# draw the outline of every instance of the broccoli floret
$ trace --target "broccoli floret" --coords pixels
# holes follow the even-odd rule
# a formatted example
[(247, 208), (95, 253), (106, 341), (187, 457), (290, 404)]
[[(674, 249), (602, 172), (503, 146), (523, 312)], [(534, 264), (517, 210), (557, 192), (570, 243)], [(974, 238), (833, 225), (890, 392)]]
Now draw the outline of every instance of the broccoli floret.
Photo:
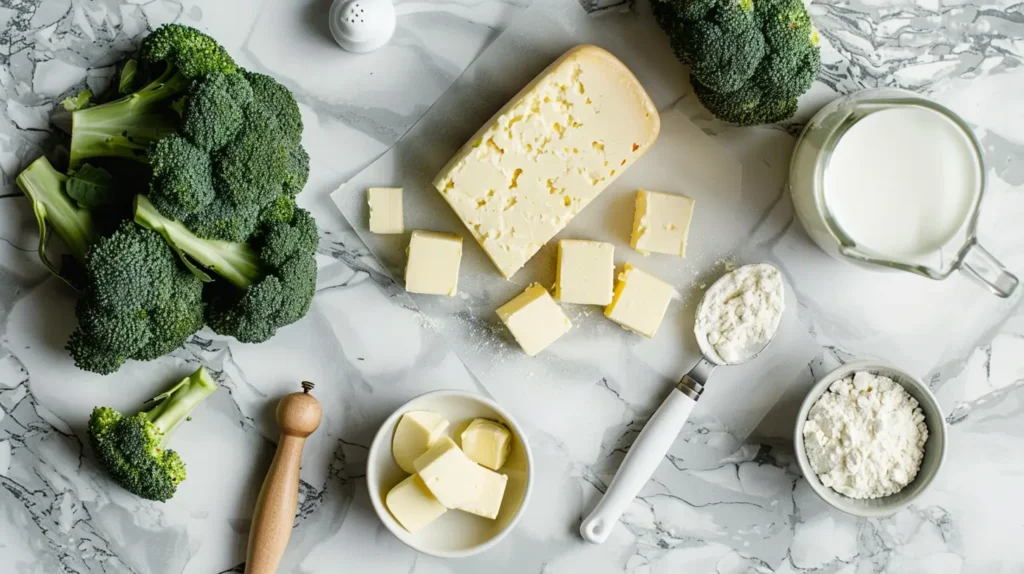
[(230, 143), (236, 136), (241, 128), (245, 119), (245, 111), (253, 99), (253, 91), (243, 74), (213, 74), (206, 77), (191, 90), (185, 106), (181, 132), (199, 148), (208, 152), (219, 149)]
[(39, 230), (38, 254), (42, 262), (55, 274), (60, 274), (60, 269), (48, 260), (45, 250), (48, 239), (48, 231), (51, 226), (63, 241), (71, 255), (79, 261), (84, 261), (86, 253), (97, 236), (92, 216), (89, 211), (80, 207), (66, 192), (65, 187), (68, 177), (53, 168), (45, 156), (39, 158), (29, 165), (16, 179), (17, 185), (30, 200), (36, 217)]
[(183, 137), (175, 134), (161, 140), (154, 145), (150, 155), (151, 166), (153, 171), (149, 195), (154, 204), (163, 212), (178, 219), (183, 219), (192, 213), (206, 207), (212, 203), (216, 196), (212, 180), (210, 158), (208, 154)]
[(173, 497), (179, 484), (186, 479), (186, 467), (180, 456), (167, 446), (171, 434), (196, 406), (216, 391), (219, 386), (203, 367), (166, 392), (151, 400), (157, 404), (150, 410), (127, 416), (110, 407), (95, 407), (89, 419), (88, 432), (92, 448), (98, 460), (114, 481), (130, 492), (143, 498), (163, 502)]
[(254, 99), (259, 106), (269, 112), (271, 116), (275, 118), (283, 136), (294, 145), (298, 145), (301, 140), (303, 124), (298, 106), (291, 92), (272, 77), (262, 74), (246, 71), (245, 75), (254, 95)]
[(243, 342), (262, 342), (272, 337), (278, 328), (295, 322), (307, 313), (315, 291), (316, 271), (315, 253), (318, 237), (315, 221), (307, 211), (296, 208), (290, 222), (267, 224), (254, 239), (253, 245), (200, 238), (182, 224), (159, 213), (145, 197), (139, 196), (136, 203), (136, 222), (160, 233), (183, 256), (227, 281), (206, 283), (203, 296), (206, 303), (205, 321), (216, 333), (233, 336)]
[(158, 29), (145, 39), (140, 50), (142, 62), (153, 68), (163, 67), (162, 73), (155, 79), (137, 91), (115, 101), (74, 111), (72, 117), (71, 167), (76, 167), (81, 161), (93, 157), (124, 157), (146, 162), (148, 146), (178, 129), (179, 115), (173, 108), (174, 100), (185, 94), (193, 79), (212, 73), (234, 74), (238, 69), (228, 53), (210, 37), (190, 27), (170, 23)]
[(76, 307), (79, 324), (67, 343), (68, 350), (80, 368), (102, 374), (114, 373), (127, 359), (151, 360), (181, 346), (186, 338), (203, 326), (202, 282), (180, 263), (172, 250), (160, 235), (126, 220), (111, 236), (99, 239), (88, 252), (85, 259), (86, 288)]
[(817, 75), (820, 65), (818, 35), (801, 0), (654, 0), (652, 4), (657, 22), (668, 35), (677, 57), (691, 66), (691, 82), (701, 103), (719, 119), (742, 125), (773, 123), (787, 119), (795, 113), (798, 97), (809, 89)]

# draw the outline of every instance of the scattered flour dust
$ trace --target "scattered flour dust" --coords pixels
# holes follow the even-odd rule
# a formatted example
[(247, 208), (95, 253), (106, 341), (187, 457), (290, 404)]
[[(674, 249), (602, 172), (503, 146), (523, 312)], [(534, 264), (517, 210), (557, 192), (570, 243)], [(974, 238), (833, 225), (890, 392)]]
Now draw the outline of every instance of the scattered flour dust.
[(920, 468), (928, 433), (919, 404), (902, 386), (889, 378), (865, 372), (858, 372), (832, 384), (811, 409), (803, 430), (805, 449), (812, 468), (824, 485), (850, 498), (861, 499), (877, 498), (897, 493), (915, 478)]

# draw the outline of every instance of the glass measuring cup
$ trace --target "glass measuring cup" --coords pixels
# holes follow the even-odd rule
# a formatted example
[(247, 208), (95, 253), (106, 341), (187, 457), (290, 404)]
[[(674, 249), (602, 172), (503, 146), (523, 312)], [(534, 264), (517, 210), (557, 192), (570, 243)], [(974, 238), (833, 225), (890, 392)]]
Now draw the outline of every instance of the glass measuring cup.
[[(945, 279), (959, 268), (1002, 298), (1010, 296), (1018, 286), (1018, 279), (1001, 265), (998, 260), (979, 244), (975, 235), (980, 204), (985, 190), (985, 175), (981, 147), (972, 131), (960, 117), (945, 107), (907, 91), (889, 88), (878, 88), (858, 92), (838, 99), (827, 105), (812, 118), (797, 141), (790, 165), (789, 183), (796, 213), (810, 236), (825, 252), (836, 258), (874, 269), (892, 269), (911, 272), (935, 280)], [(972, 200), (960, 228), (937, 249), (929, 253), (911, 256), (897, 256), (878, 252), (858, 242), (841, 225), (826, 198), (826, 169), (840, 140), (846, 132), (858, 122), (873, 113), (903, 106), (916, 106), (939, 114), (951, 122), (969, 144), (976, 174)]]

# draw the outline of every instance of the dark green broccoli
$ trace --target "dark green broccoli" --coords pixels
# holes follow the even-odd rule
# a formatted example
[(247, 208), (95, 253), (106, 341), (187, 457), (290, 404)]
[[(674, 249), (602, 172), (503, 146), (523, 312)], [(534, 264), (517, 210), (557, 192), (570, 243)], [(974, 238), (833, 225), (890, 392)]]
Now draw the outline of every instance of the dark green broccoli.
[(798, 97), (809, 89), (818, 73), (820, 62), (818, 35), (801, 0), (654, 0), (652, 4), (657, 22), (667, 33), (677, 57), (691, 66), (691, 82), (701, 103), (719, 119), (742, 125), (773, 123), (787, 119), (795, 113)]
[(77, 110), (72, 113), (72, 138), (70, 150), (71, 167), (75, 167), (84, 160), (94, 157), (125, 157), (146, 162), (149, 145), (177, 131), (180, 118), (175, 109), (174, 102), (188, 91), (193, 79), (215, 72), (229, 74), (237, 72), (237, 66), (225, 50), (210, 37), (188, 26), (169, 24), (157, 29), (144, 40), (140, 50), (140, 61), (150, 68), (160, 70), (160, 75), (138, 90), (118, 100)]
[(79, 368), (103, 374), (113, 373), (128, 359), (151, 360), (180, 347), (188, 337), (203, 326), (202, 281), (183, 266), (161, 235), (126, 220), (111, 236), (98, 239), (85, 256), (85, 289), (75, 308), (79, 323), (66, 345)]
[(185, 103), (180, 133), (167, 137), (152, 148), (149, 159), (155, 171), (148, 195), (159, 212), (181, 222), (200, 237), (243, 243), (254, 233), (263, 216), (261, 212), (269, 208), (267, 217), (280, 217), (280, 209), (287, 206), (288, 197), (299, 193), (308, 179), (309, 158), (299, 142), (302, 126), (297, 105), (288, 90), (267, 76), (247, 72), (243, 74), (208, 74), (195, 82)]
[(66, 192), (65, 185), (68, 179), (65, 175), (53, 168), (45, 156), (39, 158), (29, 165), (16, 179), (16, 184), (30, 200), (36, 217), (39, 230), (38, 254), (42, 262), (55, 274), (60, 275), (60, 268), (49, 261), (45, 250), (48, 239), (48, 231), (51, 226), (64, 243), (71, 255), (80, 262), (85, 260), (85, 255), (97, 236), (91, 213), (77, 204)]
[(272, 337), (278, 328), (293, 323), (305, 315), (309, 308), (316, 286), (316, 252), (318, 233), (315, 221), (307, 211), (295, 207), (290, 221), (263, 224), (250, 244), (204, 239), (191, 232), (184, 224), (164, 216), (143, 196), (137, 196), (135, 222), (162, 234), (169, 244), (185, 258), (225, 280), (207, 283), (204, 290), (206, 323), (219, 334), (230, 335), (243, 342), (262, 342)]
[(114, 481), (130, 492), (143, 498), (163, 502), (173, 497), (179, 484), (186, 479), (186, 467), (180, 456), (174, 450), (167, 448), (168, 440), (175, 429), (195, 407), (218, 389), (218, 384), (203, 367), (166, 392), (152, 399), (155, 405), (152, 409), (129, 416), (109, 407), (95, 407), (89, 419), (88, 432), (91, 446), (99, 462)]

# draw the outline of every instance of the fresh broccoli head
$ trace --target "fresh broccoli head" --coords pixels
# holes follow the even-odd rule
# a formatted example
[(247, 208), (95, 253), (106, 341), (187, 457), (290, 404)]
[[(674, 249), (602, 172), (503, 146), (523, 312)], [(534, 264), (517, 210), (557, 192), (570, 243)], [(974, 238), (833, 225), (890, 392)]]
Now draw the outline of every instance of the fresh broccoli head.
[(308, 179), (309, 158), (299, 142), (302, 126), (297, 105), (289, 92), (270, 77), (246, 72), (242, 74), (208, 74), (194, 83), (184, 107), (181, 132), (156, 143), (149, 155), (154, 171), (149, 197), (159, 212), (181, 222), (200, 237), (235, 242), (244, 242), (254, 233), (266, 209), (277, 210), (287, 206), (290, 197), (300, 192)]
[(151, 400), (157, 404), (150, 410), (127, 416), (110, 407), (96, 407), (89, 418), (88, 432), (91, 446), (98, 460), (114, 481), (133, 494), (150, 500), (165, 501), (173, 497), (179, 484), (187, 478), (185, 464), (175, 451), (167, 448), (168, 440), (178, 424), (182, 422), (196, 406), (217, 390), (218, 385), (203, 367), (166, 392)]
[(238, 68), (225, 50), (210, 37), (188, 26), (169, 24), (157, 29), (145, 39), (140, 50), (141, 62), (151, 69), (160, 71), (159, 75), (138, 90), (118, 100), (77, 110), (72, 113), (71, 167), (76, 167), (80, 162), (93, 157), (124, 157), (142, 161), (147, 161), (149, 145), (177, 130), (180, 118), (174, 107), (174, 101), (186, 94), (193, 80), (212, 73), (234, 74)]
[(701, 103), (719, 119), (742, 125), (772, 123), (788, 119), (796, 110), (797, 98), (809, 89), (818, 73), (820, 62), (817, 33), (801, 0), (654, 0), (652, 4), (657, 22), (667, 33), (678, 59), (691, 66), (691, 82)]
[(80, 368), (103, 374), (113, 373), (128, 359), (151, 360), (180, 347), (186, 339), (203, 326), (202, 281), (183, 266), (161, 235), (126, 220), (111, 236), (98, 239), (85, 257), (86, 287), (76, 307), (79, 324), (67, 343), (68, 350)]
[(316, 222), (308, 212), (295, 207), (290, 221), (264, 223), (253, 238), (253, 244), (204, 239), (191, 232), (187, 226), (163, 215), (143, 195), (136, 199), (136, 222), (161, 234), (182, 257), (227, 281), (207, 283), (204, 288), (205, 314), (206, 323), (219, 334), (233, 336), (243, 342), (262, 342), (273, 336), (278, 328), (295, 322), (307, 313), (315, 290), (317, 269), (315, 255), (318, 239)]

